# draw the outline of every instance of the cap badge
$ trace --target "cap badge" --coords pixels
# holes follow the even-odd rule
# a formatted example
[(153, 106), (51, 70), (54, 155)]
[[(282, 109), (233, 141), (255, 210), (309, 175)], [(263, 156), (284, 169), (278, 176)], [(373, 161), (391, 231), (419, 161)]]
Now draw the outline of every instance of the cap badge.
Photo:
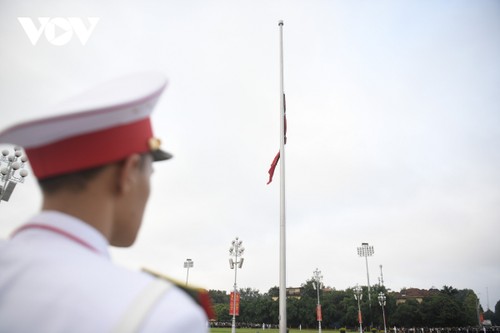
[(150, 150), (154, 151), (160, 149), (161, 144), (161, 140), (157, 138), (153, 137), (151, 138), (150, 138), (148, 142)]

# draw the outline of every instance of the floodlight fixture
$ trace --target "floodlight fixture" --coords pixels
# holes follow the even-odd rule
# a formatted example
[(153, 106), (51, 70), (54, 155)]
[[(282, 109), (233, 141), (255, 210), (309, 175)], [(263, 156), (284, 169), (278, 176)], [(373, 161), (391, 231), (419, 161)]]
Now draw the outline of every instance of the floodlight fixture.
[(8, 149), (2, 150), (0, 157), (0, 201), (9, 201), (12, 193), (18, 183), (23, 183), (25, 178), (28, 176), (28, 171), (24, 169), (26, 166), (27, 156), (23, 154), (20, 147), (15, 147), (13, 155)]
[(359, 246), (357, 249), (358, 255), (365, 258), (367, 276), (368, 292), (368, 297), (369, 303), (370, 313), (371, 315), (371, 290), (369, 276), (368, 263), (367, 259), (368, 257), (373, 255), (374, 253), (374, 248), (367, 243), (362, 243), (360, 248)]
[(184, 268), (188, 269), (187, 270), (186, 283), (186, 285), (188, 285), (189, 273), (189, 269), (193, 267), (194, 265), (194, 263), (192, 259), (188, 258), (184, 263)]

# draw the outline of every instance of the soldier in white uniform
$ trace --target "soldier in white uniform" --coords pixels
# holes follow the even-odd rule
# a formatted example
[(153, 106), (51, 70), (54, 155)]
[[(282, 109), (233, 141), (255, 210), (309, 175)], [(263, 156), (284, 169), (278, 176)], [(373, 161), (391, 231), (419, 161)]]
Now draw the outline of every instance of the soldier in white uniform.
[(101, 85), (59, 106), (57, 110), (68, 114), (25, 123), (10, 128), (0, 133), (0, 143), (8, 143), (24, 147), (43, 194), (43, 204), (41, 213), (19, 227), (8, 240), (0, 240), (0, 332), (52, 333), (145, 332), (196, 333), (207, 332), (207, 316), (202, 307), (189, 295), (174, 285), (143, 272), (132, 271), (116, 266), (110, 261), (108, 246), (128, 247), (135, 241), (149, 194), (152, 162), (167, 159), (172, 156), (160, 149), (160, 141), (153, 136), (149, 116), (166, 83), (165, 77), (157, 73), (143, 73), (129, 76)]

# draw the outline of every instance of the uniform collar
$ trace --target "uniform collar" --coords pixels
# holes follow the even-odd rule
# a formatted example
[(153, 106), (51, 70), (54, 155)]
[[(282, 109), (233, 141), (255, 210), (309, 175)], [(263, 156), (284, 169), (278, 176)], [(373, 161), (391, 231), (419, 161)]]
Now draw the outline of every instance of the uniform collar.
[(109, 244), (107, 240), (98, 230), (81, 220), (73, 216), (57, 211), (46, 210), (35, 216), (26, 224), (18, 229), (18, 232), (14, 232), (13, 236), (19, 235), (30, 230), (30, 226), (34, 226), (32, 229), (41, 228), (60, 236), (68, 238), (68, 239), (86, 247), (92, 249), (99, 254), (109, 259), (110, 257), (108, 249)]

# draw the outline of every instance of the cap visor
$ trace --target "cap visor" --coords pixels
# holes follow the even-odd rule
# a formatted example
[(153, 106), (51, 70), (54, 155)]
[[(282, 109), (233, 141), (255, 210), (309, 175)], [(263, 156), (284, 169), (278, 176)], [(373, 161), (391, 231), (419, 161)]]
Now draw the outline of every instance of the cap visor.
[(152, 151), (151, 154), (153, 157), (153, 161), (161, 161), (170, 159), (174, 156), (173, 155), (160, 149), (159, 149)]

